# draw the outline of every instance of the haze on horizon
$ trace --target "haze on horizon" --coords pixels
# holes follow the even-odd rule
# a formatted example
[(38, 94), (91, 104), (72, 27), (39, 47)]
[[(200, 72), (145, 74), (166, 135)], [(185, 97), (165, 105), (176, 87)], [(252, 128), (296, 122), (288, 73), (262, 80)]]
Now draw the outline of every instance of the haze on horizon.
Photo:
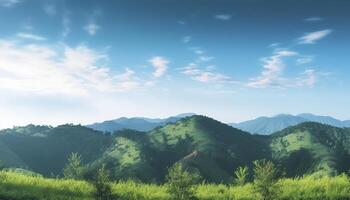
[(172, 0), (165, 1), (159, 0), (98, 1), (88, 0), (67, 1), (63, 0), (0, 0), (0, 129), (29, 123), (57, 125), (67, 123), (77, 123), (86, 124), (121, 117), (143, 117), (162, 118), (188, 112), (206, 115), (224, 122), (238, 122), (262, 116), (271, 116), (283, 113), (293, 114), (308, 113), (331, 116), (344, 120), (350, 119), (349, 105), (350, 99), (349, 85), (350, 81), (350, 39), (350, 2), (345, 0), (331, 1), (326, 0), (297, 2), (291, 0), (279, 1), (210, 0), (196, 1)]

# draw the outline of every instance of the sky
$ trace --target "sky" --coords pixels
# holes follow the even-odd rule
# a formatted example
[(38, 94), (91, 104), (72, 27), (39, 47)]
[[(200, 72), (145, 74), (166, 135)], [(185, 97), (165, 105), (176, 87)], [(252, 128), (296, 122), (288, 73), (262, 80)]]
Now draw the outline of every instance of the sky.
[(283, 113), (295, 114), (308, 113), (332, 116), (343, 120), (350, 119), (350, 75), (350, 0), (305, 0), (301, 1), (287, 0), (200, 0), (196, 1), (180, 0), (74, 0), (0, 0), (0, 128), (4, 128), (32, 123), (56, 125), (67, 123), (85, 124), (123, 117), (133, 117), (137, 116), (159, 118), (190, 112), (209, 116), (224, 122), (238, 122), (261, 116), (271, 116)]

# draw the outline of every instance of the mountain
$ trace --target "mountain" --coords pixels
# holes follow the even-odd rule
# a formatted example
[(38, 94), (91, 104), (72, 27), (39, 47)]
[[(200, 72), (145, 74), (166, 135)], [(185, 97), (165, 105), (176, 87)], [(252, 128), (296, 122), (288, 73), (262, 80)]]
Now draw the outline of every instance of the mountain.
[[(0, 151), (0, 159), (6, 166), (13, 167), (18, 167), (32, 170), (45, 175), (56, 174), (60, 174), (66, 162), (69, 155), (73, 152), (77, 152), (83, 156), (85, 162), (91, 162), (97, 159), (112, 142), (112, 138), (91, 129), (82, 126), (68, 125), (63, 125), (56, 127), (28, 125), (24, 127), (17, 127), (13, 129), (7, 129), (0, 131), (0, 150), (4, 149), (6, 144), (6, 151)], [(15, 161), (9, 162), (9, 157)], [(8, 158), (4, 160), (4, 156)]]
[(253, 120), (246, 121), (239, 123), (231, 123), (230, 125), (234, 127), (251, 133), (256, 134), (268, 135), (281, 130), (290, 126), (293, 126), (308, 121), (321, 123), (330, 125), (342, 128), (343, 127), (350, 127), (350, 120), (346, 121), (342, 121), (328, 116), (319, 116), (311, 114), (306, 113), (300, 114), (295, 116), (286, 114), (277, 115), (272, 117), (260, 117)]
[(342, 121), (329, 116), (319, 116), (307, 113), (303, 113), (305, 114), (299, 114), (298, 116), (303, 118), (309, 121), (321, 123), (326, 124), (333, 126), (340, 127), (346, 127), (350, 126), (350, 125), (349, 121)]
[(86, 125), (86, 127), (96, 130), (104, 132), (112, 132), (121, 130), (126, 129), (131, 129), (139, 131), (148, 131), (158, 126), (162, 126), (168, 123), (173, 123), (182, 118), (195, 115), (194, 113), (183, 113), (185, 114), (181, 114), (163, 119), (157, 118), (154, 119), (152, 118), (137, 117), (129, 118), (124, 117), (112, 120), (105, 121), (103, 122)]
[(203, 177), (212, 182), (229, 182), (231, 178), (232, 170), (242, 165), (250, 165), (252, 161), (264, 157), (268, 157), (268, 146), (266, 146), (266, 140), (261, 137), (249, 134), (207, 117), (201, 116), (194, 116), (184, 118), (173, 124), (168, 124), (163, 127), (159, 127), (145, 134), (141, 134), (136, 132), (120, 133), (116, 135), (114, 145), (105, 152), (102, 157), (93, 164), (96, 168), (103, 163), (107, 163), (113, 171), (112, 173), (117, 180), (134, 178), (144, 181), (151, 181), (159, 182), (163, 181), (167, 172), (168, 168), (177, 162), (181, 162), (193, 170), (200, 172)]
[(271, 141), (270, 145), (273, 159), (280, 162), (283, 167), (284, 165), (287, 176), (301, 176), (307, 174), (312, 174), (316, 176), (333, 175), (345, 172), (348, 172), (350, 164), (350, 129), (340, 128), (328, 125), (312, 122), (306, 122), (296, 126), (290, 127), (271, 135)]
[(168, 168), (177, 163), (182, 163), (188, 170), (198, 173), (208, 182), (222, 183), (231, 183), (234, 170), (240, 166), (247, 166), (252, 167), (253, 160), (264, 159), (271, 160), (280, 166), (288, 177), (300, 176), (307, 174), (318, 176), (332, 175), (350, 171), (350, 128), (341, 128), (314, 122), (305, 122), (292, 126), (270, 135), (253, 135), (210, 118), (203, 116), (193, 115), (153, 129), (147, 133), (134, 130), (122, 129), (116, 134), (105, 134), (83, 126), (66, 124), (56, 127), (30, 125), (25, 127), (17, 127), (0, 131), (0, 158), (3, 164), (8, 167), (21, 168), (49, 176), (54, 175), (62, 175), (62, 171), (69, 155), (73, 152), (77, 152), (82, 155), (83, 161), (87, 168), (86, 178), (92, 177), (102, 165), (109, 169), (114, 180), (126, 180), (131, 179), (146, 182), (160, 183), (164, 181)]
[(306, 121), (304, 118), (296, 116), (290, 115), (283, 114), (272, 117), (260, 117), (256, 119), (243, 122), (236, 124), (231, 124), (232, 126), (245, 131), (255, 134), (260, 134), (267, 135), (283, 129), (287, 127), (296, 125)]

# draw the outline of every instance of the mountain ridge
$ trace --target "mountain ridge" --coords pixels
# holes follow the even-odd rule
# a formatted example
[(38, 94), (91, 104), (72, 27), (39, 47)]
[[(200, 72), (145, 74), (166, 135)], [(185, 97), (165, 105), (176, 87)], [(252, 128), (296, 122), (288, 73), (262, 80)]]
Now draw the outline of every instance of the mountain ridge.
[(126, 129), (131, 129), (139, 131), (149, 131), (154, 128), (158, 126), (162, 126), (168, 123), (173, 123), (182, 118), (195, 115), (195, 113), (183, 113), (178, 115), (172, 116), (165, 118), (155, 118), (135, 117), (131, 117), (129, 118), (125, 117), (121, 117), (113, 120), (109, 120), (86, 125), (85, 126), (93, 129), (96, 130), (104, 132), (112, 132), (121, 130)]
[[(19, 167), (34, 171), (48, 176), (52, 173), (56, 175), (62, 175), (62, 170), (70, 153), (77, 152), (82, 155), (83, 162), (88, 168), (86, 176), (91, 177), (104, 164), (111, 172), (111, 177), (115, 180), (138, 180), (144, 182), (154, 182), (159, 183), (164, 182), (169, 167), (176, 163), (183, 163), (189, 170), (199, 173), (207, 182), (224, 183), (231, 183), (233, 178), (233, 171), (240, 166), (247, 166), (251, 167), (254, 160), (264, 159), (271, 160), (283, 168), (286, 173), (287, 177), (292, 177), (305, 175), (324, 176), (333, 175), (348, 171), (350, 167), (350, 128), (339, 128), (314, 122), (305, 122), (285, 129), (270, 135), (255, 135), (232, 127), (209, 117), (194, 115), (153, 129), (146, 133), (133, 130), (122, 130), (115, 134), (107, 134), (79, 125), (65, 125), (43, 128), (33, 126), (21, 127), (0, 131), (0, 148), (7, 151), (0, 151), (0, 159), (4, 159), (8, 167)], [(5, 153), (11, 151), (17, 160), (6, 160)]]
[(281, 114), (270, 117), (263, 116), (252, 120), (245, 121), (238, 123), (230, 123), (229, 125), (251, 133), (256, 134), (268, 135), (281, 130), (290, 126), (293, 126), (308, 121), (321, 123), (330, 125), (338, 127), (350, 127), (350, 120), (339, 120), (329, 116), (320, 116), (308, 113), (304, 113), (296, 115), (285, 114)]

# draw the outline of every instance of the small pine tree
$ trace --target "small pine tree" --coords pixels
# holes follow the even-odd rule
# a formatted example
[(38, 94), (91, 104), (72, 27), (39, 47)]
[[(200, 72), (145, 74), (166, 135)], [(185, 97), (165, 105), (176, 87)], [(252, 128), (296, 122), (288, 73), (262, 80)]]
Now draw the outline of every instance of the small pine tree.
[(68, 159), (68, 161), (63, 171), (64, 177), (68, 179), (82, 179), (85, 171), (85, 167), (83, 166), (82, 161), (81, 155), (80, 155), (77, 153), (71, 153), (71, 154)]
[(96, 200), (113, 200), (115, 199), (112, 194), (112, 189), (109, 178), (110, 175), (108, 170), (104, 168), (106, 167), (103, 164), (102, 168), (99, 169), (97, 173), (97, 175), (93, 182), (93, 187), (94, 185), (95, 190), (93, 194)]
[(278, 191), (277, 184), (277, 169), (274, 164), (270, 161), (264, 159), (262, 160), (258, 160), (253, 162), (254, 166), (254, 189), (259, 195), (260, 193), (260, 198), (263, 200), (270, 200), (275, 199), (276, 196)]
[(181, 200), (187, 200), (196, 199), (195, 194), (195, 189), (194, 185), (198, 182), (200, 178), (198, 174), (192, 173), (192, 174), (184, 169), (182, 165), (183, 164), (177, 163), (171, 167), (166, 178), (167, 180), (167, 184), (168, 192), (172, 195), (172, 199)]
[(245, 167), (239, 167), (234, 173), (234, 183), (238, 185), (243, 185), (247, 182), (248, 172), (248, 167), (244, 166)]

